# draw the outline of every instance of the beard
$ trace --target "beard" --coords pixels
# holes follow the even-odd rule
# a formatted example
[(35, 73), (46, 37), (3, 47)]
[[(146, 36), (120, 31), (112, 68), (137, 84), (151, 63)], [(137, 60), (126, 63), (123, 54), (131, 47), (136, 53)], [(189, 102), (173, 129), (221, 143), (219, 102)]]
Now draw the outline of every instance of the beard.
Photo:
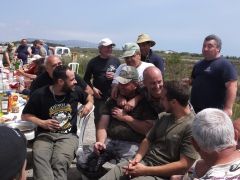
[(70, 88), (72, 87), (69, 87), (65, 82), (64, 84), (61, 91), (65, 93), (69, 93), (73, 91), (74, 89), (74, 87)]

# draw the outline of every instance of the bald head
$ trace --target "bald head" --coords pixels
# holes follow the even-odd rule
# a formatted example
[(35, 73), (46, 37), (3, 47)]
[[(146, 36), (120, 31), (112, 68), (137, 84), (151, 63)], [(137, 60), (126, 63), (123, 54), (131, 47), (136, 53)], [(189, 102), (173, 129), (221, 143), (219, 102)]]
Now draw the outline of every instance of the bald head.
[(160, 96), (163, 85), (162, 73), (161, 72), (157, 67), (153, 66), (146, 68), (143, 73), (143, 81), (144, 85), (147, 89), (151, 96), (155, 98), (160, 98)]
[(161, 72), (158, 68), (154, 66), (149, 66), (151, 67), (146, 68), (143, 73), (143, 78), (146, 79), (151, 78), (153, 76), (161, 76), (162, 78), (162, 73)]
[(58, 56), (54, 55), (52, 55), (48, 56), (45, 60), (45, 66), (46, 70), (51, 78), (52, 78), (52, 75), (53, 71), (57, 66), (62, 65), (62, 61), (61, 60)]

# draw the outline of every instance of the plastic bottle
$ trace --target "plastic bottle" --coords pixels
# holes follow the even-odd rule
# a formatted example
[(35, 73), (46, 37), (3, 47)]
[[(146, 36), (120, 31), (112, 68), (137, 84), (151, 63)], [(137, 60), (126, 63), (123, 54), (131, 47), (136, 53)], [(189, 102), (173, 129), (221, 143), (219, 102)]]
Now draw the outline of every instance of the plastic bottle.
[(3, 114), (7, 114), (9, 112), (8, 109), (9, 111), (8, 106), (8, 94), (7, 93), (3, 93), (3, 95), (1, 101), (1, 110)]

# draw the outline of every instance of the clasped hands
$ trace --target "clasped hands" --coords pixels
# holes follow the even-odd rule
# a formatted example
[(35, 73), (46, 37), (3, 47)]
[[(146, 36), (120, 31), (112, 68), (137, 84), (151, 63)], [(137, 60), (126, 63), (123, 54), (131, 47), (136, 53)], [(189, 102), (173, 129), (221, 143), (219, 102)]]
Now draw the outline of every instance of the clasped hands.
[(129, 160), (129, 164), (126, 166), (121, 167), (125, 170), (125, 175), (128, 176), (129, 176), (129, 178), (140, 176), (145, 175), (144, 171), (146, 167), (145, 165), (139, 162), (134, 159), (133, 160)]

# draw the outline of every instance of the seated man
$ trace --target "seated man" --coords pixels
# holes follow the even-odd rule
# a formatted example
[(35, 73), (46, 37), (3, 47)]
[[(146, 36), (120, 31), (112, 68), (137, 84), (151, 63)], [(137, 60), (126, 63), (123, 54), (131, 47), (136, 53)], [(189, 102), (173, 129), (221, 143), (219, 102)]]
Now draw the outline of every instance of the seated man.
[[(62, 65), (62, 61), (61, 60), (58, 56), (52, 55), (51, 55), (46, 58), (44, 63), (45, 65), (45, 69), (46, 71), (41, 74), (31, 83), (31, 87), (30, 88), (31, 94), (37, 89), (47, 85), (52, 85), (53, 83), (53, 75), (52, 75), (54, 70), (57, 66)], [(93, 93), (93, 91), (90, 86), (87, 85), (86, 82), (81, 79), (79, 75), (75, 74), (75, 76), (77, 83), (76, 85), (81, 87), (85, 92), (92, 95)]]
[(197, 114), (195, 119), (192, 125), (193, 143), (194, 146), (201, 156), (202, 160), (200, 160), (196, 163), (195, 170), (195, 177), (201, 179), (240, 179), (240, 151), (236, 150), (237, 138), (237, 131), (234, 132), (234, 128), (231, 120), (227, 114), (221, 110), (216, 109), (212, 108), (208, 108), (201, 111)]
[[(102, 153), (107, 156), (105, 156), (105, 161), (109, 160), (114, 159), (118, 161), (125, 161), (133, 157), (137, 150), (138, 150), (139, 144), (153, 125), (153, 120), (157, 119), (157, 114), (144, 97), (138, 104), (131, 112), (127, 113), (124, 110), (117, 106), (117, 102), (115, 100), (111, 99), (107, 101), (98, 125), (96, 135), (96, 142), (94, 146), (94, 152), (97, 156)], [(138, 73), (135, 67), (129, 66), (124, 66), (119, 75), (116, 79), (119, 83), (118, 86), (119, 92), (124, 98), (129, 99), (135, 96), (137, 92), (138, 84)], [(78, 167), (81, 169), (83, 166), (82, 159), (78, 159)], [(104, 152), (109, 153), (108, 157)]]
[(0, 179), (3, 180), (26, 180), (26, 176), (27, 174), (25, 170), (27, 162), (26, 160), (27, 156), (27, 144), (25, 136), (19, 131), (5, 126), (0, 126), (0, 175)]
[(175, 81), (165, 82), (163, 88), (161, 96), (161, 102), (166, 112), (159, 114), (159, 119), (142, 142), (137, 153), (134, 158), (127, 163), (120, 164), (110, 171), (104, 176), (101, 178), (102, 180), (109, 179), (127, 179), (131, 178), (136, 179), (152, 179), (152, 180), (168, 178), (175, 174), (185, 174), (187, 171), (198, 157), (198, 155), (191, 144), (191, 126), (194, 116), (188, 105), (189, 95), (190, 95), (188, 87)]
[(86, 116), (93, 107), (93, 97), (85, 93), (80, 87), (76, 86), (76, 82), (74, 73), (68, 66), (60, 65), (62, 66), (57, 66), (53, 72), (53, 85), (43, 87), (35, 91), (30, 98), (23, 111), (22, 116), (22, 120), (30, 121), (34, 123), (38, 126), (36, 138), (33, 145), (33, 174), (35, 180), (58, 179), (67, 179), (67, 171), (71, 164), (71, 163), (75, 156), (75, 152), (78, 147), (78, 138), (76, 134), (77, 128), (76, 121), (77, 123), (77, 107), (79, 102), (85, 104), (81, 113)]

